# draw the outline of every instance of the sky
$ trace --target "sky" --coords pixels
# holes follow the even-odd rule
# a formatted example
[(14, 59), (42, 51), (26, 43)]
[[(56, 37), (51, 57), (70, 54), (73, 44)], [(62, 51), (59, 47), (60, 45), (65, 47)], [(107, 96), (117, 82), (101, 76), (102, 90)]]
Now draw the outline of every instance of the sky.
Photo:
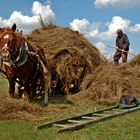
[[(38, 19), (40, 13), (45, 24), (52, 22), (56, 25), (64, 27), (68, 27), (74, 30), (78, 30), (85, 37), (95, 46), (100, 50), (100, 51), (107, 59), (112, 60), (113, 55), (115, 50), (114, 48), (109, 48), (108, 46), (115, 47), (116, 30), (120, 28), (126, 33), (129, 39), (130, 43), (130, 53), (137, 55), (140, 51), (140, 18), (139, 14), (140, 4), (140, 0), (81, 0), (37, 0), (39, 1), (31, 0), (0, 0), (0, 28), (5, 27), (11, 27), (16, 22), (18, 29), (23, 30), (23, 34), (28, 34), (35, 29), (40, 28), (39, 20)], [(130, 60), (134, 55), (129, 55)]]

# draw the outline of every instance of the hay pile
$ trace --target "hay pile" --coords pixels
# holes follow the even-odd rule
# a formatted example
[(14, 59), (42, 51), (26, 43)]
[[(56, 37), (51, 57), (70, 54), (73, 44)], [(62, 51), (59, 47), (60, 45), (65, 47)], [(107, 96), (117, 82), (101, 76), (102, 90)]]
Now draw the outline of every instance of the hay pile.
[(87, 75), (93, 71), (94, 69), (105, 61), (100, 55), (100, 52), (91, 44), (84, 38), (82, 34), (81, 35), (78, 31), (74, 31), (68, 28), (64, 28), (50, 24), (45, 27), (45, 30), (38, 29), (33, 31), (29, 36), (28, 34), (28, 39), (31, 41), (36, 42), (44, 46), (44, 48), (46, 56), (52, 77), (52, 81), (54, 81), (56, 89), (59, 90), (63, 91), (68, 94), (71, 93), (76, 93), (81, 90), (80, 89), (80, 85), (86, 75)]
[[(76, 96), (79, 98), (83, 97), (98, 101), (100, 102), (105, 101), (109, 102), (113, 102), (120, 98), (121, 94), (128, 94), (138, 96), (140, 96), (140, 90), (139, 86), (140, 80), (140, 55), (138, 55), (131, 60), (126, 64), (122, 64), (118, 66), (110, 64), (104, 59), (100, 56), (100, 52), (92, 45), (78, 32), (72, 30), (68, 28), (64, 28), (50, 24), (51, 25), (47, 25), (45, 30), (35, 30), (28, 36), (31, 41), (39, 42), (41, 44), (45, 47), (45, 51), (48, 62), (52, 67), (52, 72), (53, 79), (60, 79), (58, 83), (62, 83), (62, 87), (64, 87), (67, 93), (72, 92), (80, 92)], [(71, 86), (73, 89), (75, 90), (71, 90)]]
[(46, 112), (46, 110), (42, 107), (39, 106), (35, 104), (32, 104), (26, 101), (22, 100), (12, 99), (7, 96), (8, 95), (0, 94), (0, 120), (7, 119), (12, 119), (29, 120), (39, 120), (43, 119), (43, 118), (42, 114)]
[(140, 65), (140, 54), (136, 55), (133, 59), (129, 61), (129, 64), (132, 66)]
[(140, 65), (131, 65), (136, 62), (135, 61), (131, 61), (131, 63), (126, 64), (122, 64), (117, 66), (113, 64), (102, 65), (100, 66), (94, 71), (86, 77), (81, 86), (82, 90), (81, 94), (79, 95), (83, 98), (88, 98), (101, 103), (107, 102), (110, 103), (116, 102), (120, 99), (121, 95), (131, 95), (136, 97), (140, 97)]

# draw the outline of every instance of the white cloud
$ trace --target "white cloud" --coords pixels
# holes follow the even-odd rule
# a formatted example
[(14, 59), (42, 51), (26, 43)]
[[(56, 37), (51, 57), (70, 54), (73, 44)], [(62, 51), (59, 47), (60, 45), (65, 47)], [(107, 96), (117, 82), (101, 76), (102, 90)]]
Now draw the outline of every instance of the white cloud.
[(115, 37), (116, 34), (115, 33), (117, 29), (121, 28), (123, 30), (127, 30), (130, 24), (130, 21), (126, 19), (119, 16), (114, 16), (116, 17), (113, 17), (111, 22), (107, 22), (106, 25), (108, 29), (108, 30), (104, 32), (100, 32), (99, 36), (102, 40), (113, 39), (111, 38)]
[(97, 22), (91, 23), (86, 19), (80, 19), (82, 20), (78, 19), (74, 19), (70, 24), (70, 28), (74, 30), (76, 30), (80, 32), (90, 40), (93, 40), (89, 38), (91, 38), (96, 37), (99, 33), (99, 27), (101, 23)]
[(140, 1), (138, 0), (132, 0), (134, 1), (130, 0), (95, 0), (94, 3), (94, 5), (98, 8), (103, 8), (111, 6), (115, 7), (119, 8), (117, 7), (122, 8), (126, 8), (138, 6), (140, 5)]
[(90, 22), (86, 19), (78, 20), (80, 19), (74, 19), (73, 22), (70, 23), (70, 27), (74, 30), (77, 30), (85, 34), (88, 33), (88, 29)]
[(41, 14), (42, 17), (45, 22), (47, 22), (53, 20), (54, 20), (55, 16), (55, 15), (51, 8), (51, 5), (47, 4), (49, 5), (44, 5), (37, 1), (36, 0), (33, 4), (32, 10), (33, 14), (37, 16), (37, 15)]
[(140, 24), (135, 24), (137, 25), (131, 26), (129, 30), (131, 31), (129, 32), (140, 33)]
[(106, 45), (105, 44), (101, 42), (97, 42), (95, 45), (100, 51), (102, 53), (106, 53)]
[(37, 1), (35, 1), (34, 3), (33, 1), (32, 11), (33, 15), (32, 16), (24, 15), (23, 15), (21, 11), (13, 11), (13, 12), (10, 17), (9, 19), (2, 19), (2, 17), (0, 17), (0, 21), (1, 27), (7, 27), (12, 26), (13, 23), (16, 23), (19, 29), (24, 31), (22, 32), (26, 34), (29, 33), (34, 29), (38, 28), (40, 25), (38, 19), (38, 15), (41, 14), (42, 18), (44, 23), (47, 23), (51, 21), (54, 21), (55, 17), (55, 14), (51, 8), (51, 5), (47, 4), (48, 5), (43, 5), (43, 4)]
[(95, 2), (94, 3), (97, 8), (106, 7), (110, 4), (110, 0), (95, 0)]
[[(91, 23), (86, 19), (78, 20), (80, 19), (75, 19), (70, 23), (70, 27), (74, 30), (77, 30), (84, 34), (86, 37), (91, 38), (95, 38), (101, 40), (108, 40), (113, 38), (117, 35), (115, 33), (118, 28), (121, 28), (123, 30), (127, 30), (130, 24), (130, 21), (119, 16), (115, 16), (115, 18), (114, 16), (110, 22), (106, 22), (105, 24), (103, 23), (97, 22)], [(106, 27), (107, 30), (103, 32), (99, 30), (102, 26)]]
[(114, 50), (113, 52), (108, 50), (108, 47), (102, 42), (97, 42), (95, 45), (99, 50), (101, 54), (103, 54), (107, 60), (112, 61), (113, 61)]

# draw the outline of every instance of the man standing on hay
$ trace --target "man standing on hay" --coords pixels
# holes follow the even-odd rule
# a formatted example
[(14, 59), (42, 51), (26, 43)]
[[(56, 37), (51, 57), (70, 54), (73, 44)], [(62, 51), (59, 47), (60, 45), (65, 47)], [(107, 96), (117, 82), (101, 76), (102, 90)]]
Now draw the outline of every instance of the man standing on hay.
[(122, 29), (119, 29), (115, 32), (117, 33), (116, 44), (116, 51), (113, 58), (114, 59), (114, 63), (117, 64), (119, 63), (119, 60), (122, 56), (122, 61), (123, 63), (128, 61), (127, 60), (127, 59), (129, 48), (130, 43), (128, 38), (126, 34), (124, 33), (123, 33)]

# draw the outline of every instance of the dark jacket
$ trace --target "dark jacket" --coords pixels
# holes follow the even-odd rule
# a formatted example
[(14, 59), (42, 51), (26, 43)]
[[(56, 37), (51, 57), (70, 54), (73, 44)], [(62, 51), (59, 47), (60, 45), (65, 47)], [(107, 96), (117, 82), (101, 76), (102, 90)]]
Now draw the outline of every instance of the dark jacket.
[(116, 46), (121, 49), (125, 49), (123, 50), (127, 51), (129, 50), (129, 47), (130, 43), (128, 38), (126, 34), (123, 33), (122, 37), (120, 39), (117, 35), (116, 42)]

